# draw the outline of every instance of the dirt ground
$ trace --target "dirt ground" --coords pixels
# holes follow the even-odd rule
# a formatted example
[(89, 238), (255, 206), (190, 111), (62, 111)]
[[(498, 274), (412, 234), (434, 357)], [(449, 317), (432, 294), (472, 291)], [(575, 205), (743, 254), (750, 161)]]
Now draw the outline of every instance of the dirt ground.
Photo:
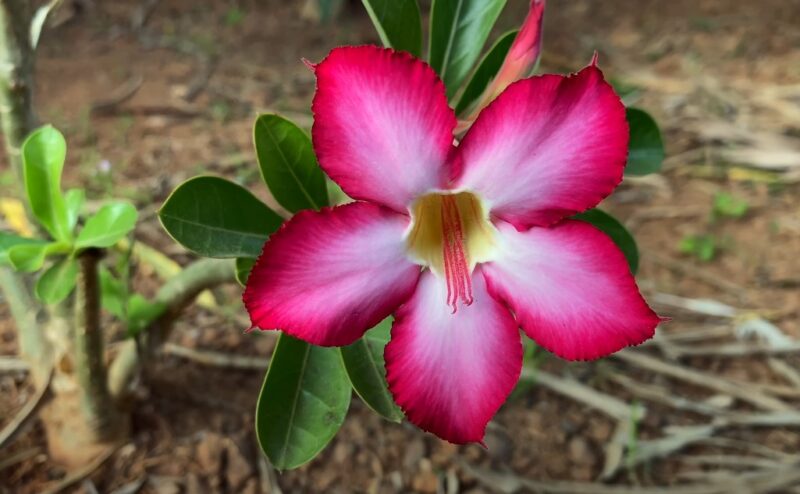
[[(133, 440), (67, 492), (133, 493), (456, 492), (611, 492), (608, 488), (713, 484), (736, 478), (729, 492), (800, 492), (800, 421), (794, 413), (800, 394), (800, 218), (800, 0), (549, 1), (545, 24), (543, 71), (566, 72), (582, 67), (598, 49), (605, 74), (626, 90), (626, 99), (651, 112), (662, 126), (668, 154), (663, 174), (628, 180), (605, 205), (635, 233), (641, 252), (640, 286), (662, 315), (673, 317), (652, 344), (595, 363), (568, 363), (544, 355), (537, 384), (523, 384), (490, 425), (486, 448), (453, 446), (410, 426), (385, 423), (354, 398), (346, 424), (326, 450), (311, 463), (295, 471), (276, 473), (260, 459), (253, 432), (253, 411), (263, 372), (208, 365), (170, 353), (161, 355), (143, 379), (133, 407)], [(86, 1), (64, 7), (44, 36), (37, 65), (37, 106), (41, 119), (63, 129), (70, 145), (65, 181), (89, 187), (90, 197), (123, 196), (136, 201), (145, 219), (137, 237), (182, 262), (190, 259), (162, 231), (153, 213), (178, 182), (203, 171), (237, 179), (265, 198), (250, 141), (252, 121), (259, 112), (278, 111), (307, 127), (314, 80), (299, 58), (320, 59), (334, 45), (378, 42), (367, 16), (355, 5), (334, 24), (322, 26), (299, 16), (301, 1), (120, 1)], [(231, 310), (215, 313), (193, 308), (181, 321), (171, 341), (175, 346), (268, 358), (274, 336), (247, 334), (236, 288), (221, 292)], [(41, 493), (70, 474), (47, 459), (38, 425), (0, 455), (0, 493)], [(24, 372), (0, 373), (0, 426), (10, 420), (32, 394)], [(0, 353), (11, 356), (17, 347), (6, 306), (0, 305)], [(680, 249), (693, 236), (713, 241), (717, 249), (709, 261)], [(714, 211), (720, 196), (746, 202), (748, 210), (739, 218)], [(523, 16), (527, 1), (511, 0), (499, 23), (510, 28)], [(138, 281), (146, 292), (156, 286), (155, 274), (142, 270)]]

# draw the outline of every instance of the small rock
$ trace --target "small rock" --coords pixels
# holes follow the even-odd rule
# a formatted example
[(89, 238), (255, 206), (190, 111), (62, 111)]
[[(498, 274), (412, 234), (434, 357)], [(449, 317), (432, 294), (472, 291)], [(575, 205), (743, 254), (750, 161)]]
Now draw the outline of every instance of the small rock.
[(513, 453), (513, 442), (510, 436), (504, 431), (498, 428), (491, 428), (486, 434), (484, 441), (486, 445), (487, 452), (492, 461), (499, 463), (506, 464), (511, 461)]
[(353, 456), (355, 447), (351, 443), (344, 441), (339, 441), (334, 448), (332, 456), (334, 463), (341, 464), (345, 463)]
[(255, 478), (250, 478), (244, 485), (240, 490), (233, 490), (230, 492), (236, 492), (240, 494), (259, 494), (259, 488), (257, 482)]
[(593, 461), (593, 457), (588, 444), (586, 440), (581, 437), (575, 437), (569, 441), (568, 450), (569, 457), (571, 461), (577, 464), (584, 465), (591, 464)]
[(389, 473), (388, 478), (392, 486), (398, 491), (404, 486), (403, 481), (402, 474), (398, 471), (393, 471)]
[(156, 476), (151, 476), (148, 481), (156, 494), (180, 494), (180, 487), (177, 481), (174, 479)]
[(425, 446), (424, 441), (420, 438), (416, 438), (410, 442), (406, 448), (403, 458), (403, 465), (407, 470), (418, 464), (421, 459), (426, 455)]
[(223, 439), (220, 435), (212, 433), (204, 433), (196, 447), (195, 456), (204, 473), (208, 475), (213, 475), (219, 472), (222, 457), (222, 453), (224, 448)]
[(185, 485), (185, 494), (201, 494), (206, 493), (208, 489), (201, 480), (196, 474), (191, 473), (187, 475)]
[(228, 460), (227, 463), (226, 478), (230, 489), (235, 492), (238, 492), (244, 481), (250, 477), (253, 473), (252, 465), (246, 459), (239, 448), (234, 441), (227, 439), (225, 445)]
[(425, 458), (420, 461), (420, 468), (418, 473), (414, 477), (412, 481), (413, 491), (428, 494), (436, 494), (438, 490), (438, 477), (433, 471), (431, 462)]
[(599, 443), (605, 443), (610, 439), (612, 432), (612, 426), (610, 422), (605, 420), (592, 420), (590, 422), (588, 435), (593, 440)]

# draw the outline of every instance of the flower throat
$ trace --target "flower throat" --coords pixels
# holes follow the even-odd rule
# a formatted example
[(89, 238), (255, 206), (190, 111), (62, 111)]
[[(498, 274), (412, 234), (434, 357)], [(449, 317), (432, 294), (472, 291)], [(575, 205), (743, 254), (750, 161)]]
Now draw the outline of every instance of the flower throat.
[(407, 245), (409, 252), (416, 261), (432, 270), (434, 274), (443, 278), (446, 285), (446, 302), (452, 309), (453, 314), (457, 311), (459, 304), (470, 305), (473, 301), (471, 276), (476, 264), (487, 260), (494, 246), (494, 229), (487, 219), (480, 201), (474, 194), (467, 192), (454, 194), (428, 194), (418, 199), (412, 208), (412, 227), (407, 239)]

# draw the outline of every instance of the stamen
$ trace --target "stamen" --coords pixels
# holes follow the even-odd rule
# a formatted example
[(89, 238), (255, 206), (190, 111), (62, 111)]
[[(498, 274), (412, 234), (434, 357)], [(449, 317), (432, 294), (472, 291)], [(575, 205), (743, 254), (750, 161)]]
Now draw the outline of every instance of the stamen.
[(447, 302), (452, 308), (454, 314), (457, 310), (459, 300), (467, 306), (473, 304), (473, 298), (470, 272), (464, 242), (464, 235), (459, 210), (453, 195), (444, 195), (442, 199), (441, 215), (442, 219), (442, 242), (443, 260), (447, 289)]

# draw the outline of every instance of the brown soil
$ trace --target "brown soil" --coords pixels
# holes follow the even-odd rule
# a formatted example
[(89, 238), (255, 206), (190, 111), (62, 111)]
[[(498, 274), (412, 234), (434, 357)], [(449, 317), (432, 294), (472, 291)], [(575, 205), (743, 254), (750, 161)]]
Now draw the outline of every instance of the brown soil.
[[(639, 87), (636, 104), (651, 111), (661, 123), (669, 155), (663, 175), (627, 181), (604, 206), (626, 221), (637, 237), (642, 255), (639, 283), (650, 298), (657, 293), (713, 299), (767, 318), (791, 338), (800, 338), (800, 202), (797, 171), (757, 173), (721, 153), (732, 148), (736, 129), (766, 133), (797, 145), (800, 124), (800, 72), (800, 2), (793, 0), (738, 1), (732, 0), (575, 1), (550, 3), (546, 20), (544, 70), (563, 72), (580, 68), (597, 48), (607, 76)], [(263, 197), (250, 143), (250, 128), (257, 112), (278, 111), (307, 126), (314, 78), (299, 59), (319, 60), (333, 45), (378, 42), (368, 18), (352, 6), (335, 25), (320, 26), (299, 17), (299, 2), (241, 0), (228, 2), (159, 1), (143, 27), (131, 27), (145, 1), (120, 0), (115, 2), (81, 2), (79, 11), (63, 8), (56, 27), (46, 30), (38, 63), (37, 105), (41, 118), (64, 130), (70, 143), (66, 183), (87, 185), (93, 198), (124, 195), (138, 202), (146, 219), (138, 235), (183, 262), (188, 259), (159, 228), (152, 211), (181, 180), (203, 171), (240, 179)], [(262, 492), (368, 492), (489, 492), (501, 486), (465, 469), (465, 464), (536, 480), (594, 481), (600, 476), (617, 421), (542, 386), (524, 387), (498, 414), (486, 440), (488, 448), (451, 446), (410, 426), (384, 423), (355, 398), (346, 424), (328, 448), (312, 463), (295, 471), (272, 475), (261, 474), (251, 422), (262, 373), (207, 366), (162, 354), (145, 377), (132, 404), (134, 438), (70, 492), (109, 492), (139, 480), (145, 493)], [(800, 444), (798, 429), (736, 427), (716, 433), (717, 440), (700, 442), (664, 458), (619, 471), (612, 483), (647, 486), (680, 484), (705, 474), (707, 480), (752, 468), (721, 461), (700, 461), (711, 456), (797, 455)], [(725, 396), (611, 359), (593, 363), (567, 363), (547, 357), (542, 368), (553, 374), (566, 375), (623, 401), (644, 403), (648, 412), (627, 446), (664, 436), (668, 426), (705, 424), (711, 419), (634, 396), (612, 377), (620, 375), (658, 386), (695, 403), (725, 403)], [(194, 308), (180, 321), (172, 342), (189, 347), (268, 357), (274, 342), (272, 335), (243, 334), (243, 321)], [(69, 473), (48, 459), (39, 425), (0, 454), (0, 462), (16, 454), (26, 458), (0, 470), (0, 493), (39, 493)], [(676, 360), (686, 368), (745, 383), (799, 390), (762, 355), (734, 357), (700, 356)], [(732, 323), (665, 306), (657, 307), (673, 321), (659, 329), (666, 336), (718, 326), (731, 329), (722, 342), (736, 342)], [(33, 393), (24, 373), (0, 373), (0, 425), (5, 424)], [(678, 252), (680, 239), (694, 234), (713, 234), (723, 247), (711, 262), (703, 262)], [(710, 218), (714, 196), (722, 191), (746, 200), (751, 207), (743, 218)], [(0, 304), (0, 353), (13, 354), (17, 348), (6, 307)], [(512, 0), (501, 22), (509, 27), (519, 20), (527, 2)], [(141, 79), (142, 85), (130, 100), (108, 106), (126, 86)], [(138, 280), (145, 292), (157, 286), (153, 273), (141, 272)], [(667, 345), (653, 345), (651, 355), (669, 360)], [(779, 359), (796, 368), (800, 355), (788, 354)], [(97, 168), (102, 159), (111, 162), (110, 176)], [(729, 406), (742, 411), (755, 411), (738, 400)], [(244, 14), (237, 23), (229, 20), (235, 7)], [(782, 398), (794, 406), (800, 402), (798, 394)], [(708, 137), (713, 128), (722, 128), (727, 134)], [(225, 292), (236, 305), (236, 291)], [(204, 80), (211, 59), (214, 71)]]

